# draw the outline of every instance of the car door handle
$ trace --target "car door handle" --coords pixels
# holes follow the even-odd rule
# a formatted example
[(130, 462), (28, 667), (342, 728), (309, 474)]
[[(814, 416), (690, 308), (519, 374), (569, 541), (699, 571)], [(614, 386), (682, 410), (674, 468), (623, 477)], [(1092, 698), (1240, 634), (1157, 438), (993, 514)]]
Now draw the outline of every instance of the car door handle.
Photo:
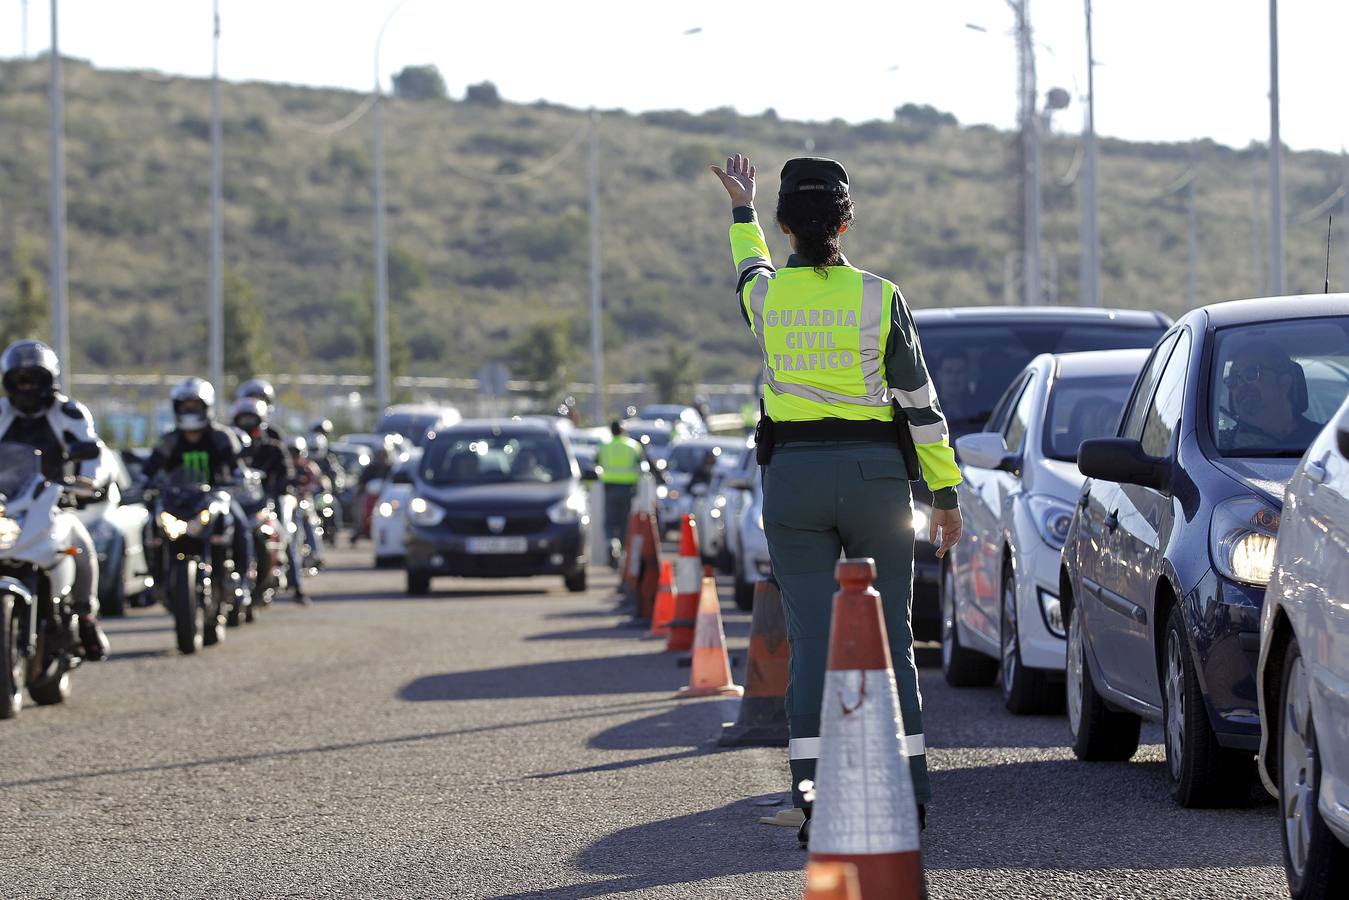
[(1119, 524), (1118, 515), (1118, 510), (1111, 512), (1105, 519), (1103, 524), (1106, 529), (1110, 531), (1115, 531)]
[(1317, 485), (1322, 484), (1327, 476), (1327, 471), (1326, 467), (1323, 463), (1314, 461), (1309, 461), (1304, 468), (1304, 473), (1310, 482)]

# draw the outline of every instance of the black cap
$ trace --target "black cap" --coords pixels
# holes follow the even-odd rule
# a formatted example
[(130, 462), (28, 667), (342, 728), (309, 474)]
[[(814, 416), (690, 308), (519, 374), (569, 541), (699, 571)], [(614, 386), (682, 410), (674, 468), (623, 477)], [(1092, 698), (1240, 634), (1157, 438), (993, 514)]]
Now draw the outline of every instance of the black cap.
[(842, 164), (833, 159), (808, 157), (791, 159), (784, 166), (781, 172), (780, 194), (794, 193), (800, 191), (823, 190), (848, 194), (848, 175)]

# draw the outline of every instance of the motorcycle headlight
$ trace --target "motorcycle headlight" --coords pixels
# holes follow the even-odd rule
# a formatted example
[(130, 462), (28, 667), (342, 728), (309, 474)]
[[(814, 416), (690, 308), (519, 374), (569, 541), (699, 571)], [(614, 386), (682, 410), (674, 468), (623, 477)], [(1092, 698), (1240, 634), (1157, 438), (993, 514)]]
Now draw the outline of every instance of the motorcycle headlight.
[(555, 524), (567, 524), (579, 521), (588, 512), (586, 496), (582, 493), (576, 492), (550, 506), (547, 511), (548, 518)]
[(1074, 512), (1072, 505), (1054, 497), (1033, 494), (1027, 497), (1028, 506), (1039, 536), (1052, 549), (1061, 550), (1066, 540)]
[(415, 525), (426, 527), (433, 527), (439, 524), (445, 517), (445, 510), (436, 504), (432, 503), (421, 497), (414, 497), (409, 502), (407, 512), (408, 519)]
[(161, 511), (157, 519), (160, 529), (169, 540), (178, 540), (188, 532), (188, 523), (166, 511)]
[(377, 511), (378, 515), (382, 518), (392, 518), (396, 513), (400, 507), (400, 502), (396, 499), (392, 500), (384, 501), (378, 504)]
[(1280, 512), (1256, 497), (1239, 497), (1218, 505), (1213, 513), (1210, 532), (1210, 550), (1213, 563), (1220, 573), (1233, 580), (1260, 587), (1266, 586), (1272, 576), (1280, 516)]
[(15, 520), (6, 516), (0, 516), (0, 550), (8, 550), (14, 547), (18, 540), (22, 530), (20, 524)]
[(656, 494), (657, 498), (662, 500), (667, 498), (669, 493), (668, 487), (664, 485), (659, 485), (656, 489)]

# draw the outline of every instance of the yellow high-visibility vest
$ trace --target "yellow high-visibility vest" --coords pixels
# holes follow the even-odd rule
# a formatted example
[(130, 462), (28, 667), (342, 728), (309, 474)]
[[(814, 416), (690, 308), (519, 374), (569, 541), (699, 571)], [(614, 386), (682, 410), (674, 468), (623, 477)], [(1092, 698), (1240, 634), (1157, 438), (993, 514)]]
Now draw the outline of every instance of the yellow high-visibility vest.
[(600, 479), (604, 484), (632, 485), (637, 483), (640, 477), (641, 447), (637, 442), (624, 435), (617, 435), (600, 445), (596, 455), (596, 463), (601, 468)]

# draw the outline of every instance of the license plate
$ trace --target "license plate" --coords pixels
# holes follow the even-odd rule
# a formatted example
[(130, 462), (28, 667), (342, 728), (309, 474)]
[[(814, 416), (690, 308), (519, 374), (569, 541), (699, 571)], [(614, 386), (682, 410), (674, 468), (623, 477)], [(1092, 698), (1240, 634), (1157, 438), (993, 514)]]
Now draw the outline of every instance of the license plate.
[(472, 554), (489, 555), (522, 554), (526, 552), (528, 546), (526, 537), (479, 537), (468, 539), (466, 547), (468, 553)]

